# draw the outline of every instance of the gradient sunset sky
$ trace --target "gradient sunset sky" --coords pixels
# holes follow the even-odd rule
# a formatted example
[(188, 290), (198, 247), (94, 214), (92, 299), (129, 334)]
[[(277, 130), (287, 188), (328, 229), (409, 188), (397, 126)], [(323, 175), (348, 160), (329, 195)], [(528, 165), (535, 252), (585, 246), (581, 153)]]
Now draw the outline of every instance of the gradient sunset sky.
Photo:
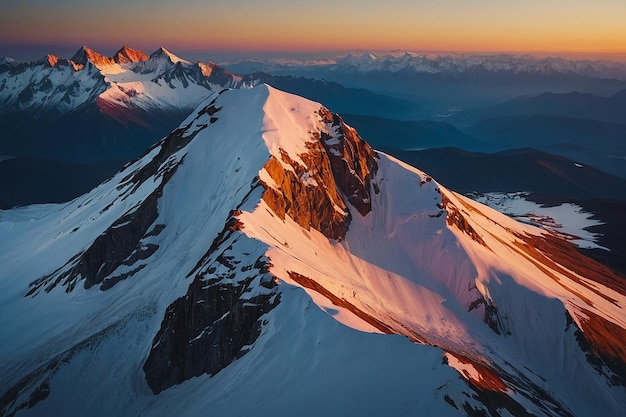
[(307, 1), (285, 0), (180, 0), (175, 2), (160, 0), (55, 0), (0, 0), (0, 54), (22, 59), (36, 59), (48, 52), (60, 54), (87, 45), (105, 54), (111, 54), (124, 44), (149, 52), (163, 46), (177, 53), (181, 51), (294, 52), (356, 50), (391, 50), (400, 49), (417, 51), (574, 53), (580, 55), (612, 54), (626, 57), (626, 0), (359, 0), (323, 0)]

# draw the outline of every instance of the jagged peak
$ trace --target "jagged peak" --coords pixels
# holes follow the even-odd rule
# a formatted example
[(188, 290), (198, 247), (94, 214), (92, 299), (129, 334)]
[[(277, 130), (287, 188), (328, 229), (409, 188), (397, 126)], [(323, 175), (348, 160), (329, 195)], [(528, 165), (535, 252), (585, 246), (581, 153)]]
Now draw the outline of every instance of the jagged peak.
[(165, 58), (174, 64), (180, 62), (184, 64), (190, 64), (192, 63), (179, 57), (175, 55), (163, 47), (160, 47), (159, 49), (150, 55), (150, 58), (158, 58), (163, 57)]
[(71, 59), (73, 63), (83, 66), (90, 62), (97, 67), (109, 66), (116, 62), (111, 58), (98, 53), (92, 49), (86, 46), (82, 46), (74, 55)]
[(222, 74), (223, 76), (230, 77), (234, 79), (238, 79), (241, 80), (241, 77), (234, 74), (218, 64), (213, 62), (197, 62), (196, 65), (200, 70), (203, 76), (208, 77), (216, 73)]
[(78, 64), (82, 64), (82, 65), (86, 64), (87, 60), (88, 60), (89, 56), (95, 54), (95, 51), (94, 51), (90, 48), (84, 45), (77, 50), (77, 52), (69, 59), (72, 61)]
[(38, 64), (42, 64), (49, 67), (53, 68), (58, 65), (60, 61), (64, 61), (63, 59), (55, 55), (51, 54), (47, 54), (36, 62)]
[(113, 57), (113, 60), (118, 63), (132, 63), (149, 60), (149, 56), (144, 53), (144, 52), (140, 50), (136, 50), (131, 48), (126, 45), (124, 45), (121, 49), (116, 52)]
[(54, 55), (50, 54), (49, 53), (46, 57), (46, 60), (48, 64), (52, 67), (55, 67), (57, 63), (58, 63), (60, 58)]

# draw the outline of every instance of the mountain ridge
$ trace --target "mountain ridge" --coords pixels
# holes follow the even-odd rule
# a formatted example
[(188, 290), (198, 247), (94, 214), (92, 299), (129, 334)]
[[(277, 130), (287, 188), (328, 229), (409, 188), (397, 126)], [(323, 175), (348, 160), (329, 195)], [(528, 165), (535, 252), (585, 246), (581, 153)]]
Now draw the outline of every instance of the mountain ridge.
[(74, 61), (49, 56), (40, 61), (24, 64), (9, 63), (0, 68), (0, 123), (5, 127), (0, 137), (0, 154), (20, 157), (67, 161), (75, 163), (90, 163), (109, 159), (120, 160), (136, 158), (144, 150), (176, 127), (198, 103), (214, 91), (241, 85), (242, 79), (212, 63), (191, 63), (177, 57), (164, 49), (156, 51), (151, 58), (139, 51), (124, 46), (111, 57), (104, 56), (83, 45), (74, 56)]
[[(176, 101), (168, 102), (168, 97), (163, 90), (158, 96), (160, 100), (153, 100), (143, 95), (149, 92), (151, 84), (159, 84), (164, 72), (171, 70), (177, 63), (181, 69), (178, 82), (185, 83), (184, 88), (190, 87), (190, 77), (188, 71), (195, 66), (191, 62), (181, 59), (162, 47), (149, 56), (125, 45), (111, 57), (105, 56), (86, 46), (82, 46), (69, 61), (50, 56), (43, 59), (52, 68), (57, 68), (57, 62), (68, 62), (67, 66), (55, 72), (37, 71), (37, 62), (22, 64), (7, 64), (7, 71), (0, 71), (0, 101), (4, 107), (15, 106), (21, 109), (43, 109), (56, 106), (61, 113), (66, 113), (86, 104), (95, 102), (97, 97), (115, 106), (128, 107), (138, 107), (142, 109), (177, 107), (182, 107), (189, 112), (208, 92), (205, 87), (212, 84), (211, 73), (204, 74), (202, 92), (188, 90), (186, 95), (190, 98), (172, 96)], [(226, 71), (222, 71), (219, 88), (234, 86), (241, 82), (240, 78)], [(40, 90), (44, 86), (47, 93), (46, 102), (41, 98), (31, 97), (24, 92)], [(72, 91), (76, 79), (81, 79), (79, 87), (84, 91), (91, 91), (89, 95)], [(215, 67), (215, 63), (206, 64)], [(70, 94), (63, 95), (67, 90)], [(173, 87), (170, 80), (169, 85)]]

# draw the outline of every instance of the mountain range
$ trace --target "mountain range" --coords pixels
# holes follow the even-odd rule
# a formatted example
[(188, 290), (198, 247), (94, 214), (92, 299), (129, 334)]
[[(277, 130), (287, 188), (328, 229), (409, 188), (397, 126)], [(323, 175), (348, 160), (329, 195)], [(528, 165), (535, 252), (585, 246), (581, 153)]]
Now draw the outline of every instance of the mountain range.
[(0, 212), (0, 339), (0, 412), (3, 416), (47, 415), (61, 411), (68, 415), (197, 415), (208, 411), (217, 415), (473, 415), (620, 416), (626, 407), (626, 288), (624, 278), (578, 252), (570, 243), (544, 229), (520, 223), (450, 190), (425, 173), (371, 147), (337, 115), (320, 104), (264, 85), (212, 93), (171, 133), (94, 190), (66, 204), (31, 206)]
[(626, 90), (622, 90), (608, 97), (574, 92), (563, 94), (544, 93), (537, 96), (521, 97), (493, 106), (478, 110), (461, 112), (451, 118), (450, 122), (463, 126), (466, 133), (481, 140), (494, 150), (510, 149), (522, 146), (531, 147), (566, 157), (583, 164), (592, 166), (626, 179), (626, 166), (623, 162), (626, 157), (626, 149), (623, 139), (626, 134)]
[(328, 69), (332, 71), (351, 70), (362, 73), (373, 72), (393, 72), (397, 73), (411, 71), (418, 73), (442, 73), (456, 74), (481, 71), (538, 74), (569, 74), (596, 78), (613, 79), (626, 79), (626, 71), (622, 63), (611, 61), (575, 60), (558, 57), (539, 58), (531, 55), (495, 54), (488, 55), (453, 53), (415, 52), (398, 50), (390, 52), (356, 52), (334, 57), (315, 59), (284, 58), (260, 60), (247, 60), (227, 63), (228, 67), (234, 69), (239, 73), (250, 73), (256, 71), (264, 71), (272, 73), (286, 73), (296, 70), (309, 70)]
[(141, 51), (124, 46), (111, 57), (105, 56), (87, 47), (81, 47), (70, 60), (49, 55), (35, 62), (21, 63), (6, 58), (0, 64), (0, 155), (5, 162), (0, 163), (0, 177), (8, 180), (0, 182), (0, 209), (26, 204), (68, 201), (87, 191), (116, 172), (127, 162), (138, 157), (149, 147), (173, 130), (201, 100), (213, 92), (242, 85), (243, 80), (213, 63), (189, 62), (162, 48), (148, 56)]
[(115, 159), (133, 159), (146, 148), (173, 129), (206, 95), (217, 89), (235, 87), (241, 84), (242, 79), (211, 63), (190, 63), (161, 48), (149, 56), (125, 46), (112, 57), (106, 57), (87, 47), (81, 47), (69, 61), (50, 55), (39, 61), (31, 63), (11, 63), (0, 66), (0, 123), (6, 127), (0, 137), (0, 154), (24, 157), (70, 160), (83, 163)]
[(387, 53), (363, 52), (316, 60), (304, 59), (273, 59), (252, 61), (232, 62), (224, 65), (230, 70), (239, 73), (262, 71), (275, 75), (290, 75), (321, 79), (337, 82), (348, 87), (372, 89), (376, 92), (412, 101), (421, 107), (423, 114), (430, 114), (429, 118), (450, 116), (459, 110), (494, 105), (520, 96), (541, 94), (545, 92), (568, 93), (575, 91), (606, 96), (626, 88), (626, 67), (620, 62), (563, 59), (558, 57), (537, 58), (532, 56), (504, 54), (493, 55), (437, 53), (420, 53), (405, 51), (396, 51)]
[[(147, 110), (192, 108), (207, 95), (207, 91), (219, 87), (232, 87), (241, 82), (241, 78), (229, 73), (213, 63), (192, 63), (180, 58), (162, 47), (149, 56), (140, 51), (124, 46), (111, 57), (104, 56), (83, 45), (70, 60), (50, 55), (32, 63), (8, 63), (3, 65), (0, 81), (2, 93), (2, 106), (35, 111), (54, 108), (60, 115), (97, 100), (101, 110), (112, 115), (119, 113), (118, 107)], [(185, 96), (171, 93), (177, 88), (186, 88)]]

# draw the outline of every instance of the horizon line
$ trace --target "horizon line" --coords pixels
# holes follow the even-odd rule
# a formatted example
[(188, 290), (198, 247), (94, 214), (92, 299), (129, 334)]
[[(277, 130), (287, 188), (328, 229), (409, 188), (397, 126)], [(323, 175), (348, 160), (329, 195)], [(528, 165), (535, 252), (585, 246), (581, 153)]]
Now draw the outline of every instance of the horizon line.
[[(561, 58), (570, 60), (626, 62), (626, 51), (548, 50), (486, 49), (476, 49), (402, 48), (364, 48), (360, 47), (350, 48), (339, 47), (335, 48), (304, 48), (300, 49), (288, 48), (241, 48), (185, 46), (174, 43), (172, 47), (161, 45), (156, 47), (144, 45), (137, 48), (130, 43), (124, 43), (116, 47), (108, 43), (104, 44), (95, 41), (92, 48), (88, 43), (84, 43), (77, 47), (73, 44), (48, 44), (44, 43), (30, 44), (0, 43), (0, 56), (14, 59), (20, 62), (34, 62), (50, 54), (64, 58), (86, 46), (93, 50), (106, 56), (113, 55), (124, 46), (144, 52), (148, 50), (153, 52), (162, 47), (184, 59), (185, 52), (194, 55), (229, 55), (245, 60), (245, 56), (256, 57), (265, 56), (270, 59), (302, 57), (335, 58), (352, 53), (366, 53), (370, 52), (381, 54), (397, 52), (404, 52), (422, 54), (478, 55), (495, 56), (500, 55), (529, 56), (537, 58)], [(108, 51), (103, 53), (99, 49)]]

